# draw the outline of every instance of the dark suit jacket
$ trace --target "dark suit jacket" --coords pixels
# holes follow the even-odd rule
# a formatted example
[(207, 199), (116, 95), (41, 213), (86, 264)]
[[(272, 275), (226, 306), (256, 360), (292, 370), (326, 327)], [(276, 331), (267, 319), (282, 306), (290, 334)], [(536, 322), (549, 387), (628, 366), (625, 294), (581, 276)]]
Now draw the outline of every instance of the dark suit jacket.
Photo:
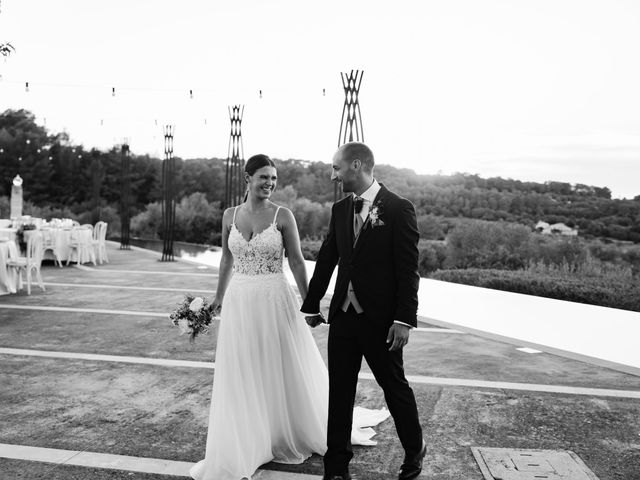
[(366, 315), (373, 321), (389, 326), (396, 320), (417, 327), (418, 289), (419, 285), (418, 258), (418, 246), (419, 234), (414, 206), (411, 202), (382, 187), (371, 207), (378, 205), (380, 225), (374, 226), (368, 216), (354, 247), (353, 236), (353, 196), (349, 195), (333, 205), (329, 231), (320, 249), (316, 265), (307, 296), (300, 310), (307, 313), (320, 311), (320, 302), (325, 294), (334, 269), (338, 264), (338, 275), (327, 322), (332, 320), (336, 311), (341, 307), (346, 297), (349, 281), (353, 284), (354, 292)]

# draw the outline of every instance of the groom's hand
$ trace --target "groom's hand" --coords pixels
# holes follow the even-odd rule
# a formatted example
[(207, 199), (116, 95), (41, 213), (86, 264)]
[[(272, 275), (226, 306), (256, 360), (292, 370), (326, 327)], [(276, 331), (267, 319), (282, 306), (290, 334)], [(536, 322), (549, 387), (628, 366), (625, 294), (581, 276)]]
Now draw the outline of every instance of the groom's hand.
[(402, 324), (394, 323), (389, 330), (387, 338), (387, 343), (391, 345), (388, 351), (394, 351), (402, 349), (408, 342), (409, 338), (410, 331), (410, 327)]
[(309, 315), (305, 316), (305, 319), (307, 323), (310, 327), (314, 328), (320, 324), (325, 322), (324, 316), (320, 313), (316, 315)]

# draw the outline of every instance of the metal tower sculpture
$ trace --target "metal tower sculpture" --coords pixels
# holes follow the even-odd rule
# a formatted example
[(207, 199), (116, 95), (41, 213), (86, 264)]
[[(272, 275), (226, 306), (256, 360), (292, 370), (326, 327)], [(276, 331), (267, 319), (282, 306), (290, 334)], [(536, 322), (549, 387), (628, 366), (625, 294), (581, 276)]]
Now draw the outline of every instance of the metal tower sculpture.
[(244, 189), (244, 180), (243, 176), (244, 166), (244, 158), (241, 132), (241, 128), (244, 106), (235, 105), (229, 108), (231, 127), (226, 167), (225, 188), (225, 208), (241, 203), (243, 199)]
[(100, 152), (96, 149), (92, 149), (91, 154), (92, 158), (91, 162), (92, 184), (92, 200), (93, 206), (91, 219), (94, 226), (100, 219), (101, 214), (100, 201), (101, 185), (104, 175)]
[(163, 248), (161, 261), (174, 261), (173, 244), (174, 240), (175, 212), (176, 205), (174, 187), (175, 165), (175, 160), (173, 157), (173, 143), (175, 126), (167, 124), (164, 128), (164, 152), (165, 156), (162, 168), (162, 183), (164, 196), (162, 206), (163, 230)]
[(121, 204), (120, 213), (121, 225), (120, 246), (120, 250), (130, 250), (130, 171), (130, 148), (126, 138), (121, 147)]
[[(354, 70), (349, 73), (341, 73), (342, 82), (344, 90), (345, 96), (339, 134), (338, 147), (346, 143), (353, 141), (364, 142), (364, 138), (361, 115), (358, 97), (364, 71)], [(334, 202), (338, 200), (338, 186), (336, 182), (334, 185)]]

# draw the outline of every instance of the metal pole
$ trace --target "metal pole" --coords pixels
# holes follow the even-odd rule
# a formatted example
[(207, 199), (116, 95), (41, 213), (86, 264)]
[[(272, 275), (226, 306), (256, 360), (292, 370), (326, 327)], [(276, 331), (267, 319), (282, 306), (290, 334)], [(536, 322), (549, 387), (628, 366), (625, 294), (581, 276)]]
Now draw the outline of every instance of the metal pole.
[[(339, 132), (338, 147), (349, 142), (354, 141), (364, 142), (364, 135), (362, 125), (362, 121), (358, 97), (364, 71), (352, 70), (349, 74), (340, 72), (345, 96)], [(338, 201), (338, 185), (334, 182), (334, 202)]]
[(241, 128), (244, 106), (236, 105), (228, 108), (230, 117), (231, 125), (226, 168), (225, 187), (225, 207), (228, 207), (239, 204), (243, 199), (243, 181), (244, 159), (241, 132)]
[(130, 149), (126, 138), (121, 147), (121, 209), (120, 213), (121, 223), (120, 250), (130, 250), (130, 166)]
[(173, 157), (173, 150), (174, 126), (170, 125), (165, 125), (164, 129), (165, 157), (163, 164), (162, 174), (163, 176), (162, 180), (164, 199), (162, 207), (163, 225), (163, 248), (161, 261), (174, 261), (173, 243), (174, 239), (175, 213), (175, 206), (174, 183), (175, 161)]
[(91, 167), (92, 171), (92, 189), (93, 193), (92, 198), (93, 202), (92, 221), (94, 225), (100, 220), (100, 195), (102, 175), (102, 166), (100, 156), (100, 151), (93, 149), (91, 153), (92, 157), (92, 163)]

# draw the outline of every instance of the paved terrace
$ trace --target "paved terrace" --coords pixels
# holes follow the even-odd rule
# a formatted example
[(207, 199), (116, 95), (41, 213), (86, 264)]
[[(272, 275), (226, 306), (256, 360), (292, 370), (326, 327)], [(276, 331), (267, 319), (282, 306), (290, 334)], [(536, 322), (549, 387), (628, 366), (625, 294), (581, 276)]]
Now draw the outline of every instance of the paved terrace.
[[(124, 252), (109, 244), (110, 263), (93, 267), (42, 267), (47, 292), (0, 296), (0, 479), (184, 479), (189, 466), (204, 454), (211, 386), (215, 368), (215, 331), (192, 344), (172, 326), (166, 316), (186, 291), (211, 297), (217, 282), (216, 268), (182, 261), (162, 264), (155, 253), (139, 250)], [(530, 348), (532, 343), (485, 333), (468, 315), (459, 329), (425, 317), (405, 350), (406, 370), (417, 397), (429, 451), (422, 477), (437, 480), (484, 479), (473, 450), (487, 447), (572, 450), (600, 479), (640, 479), (640, 376), (606, 366), (585, 356), (570, 358)], [(378, 447), (357, 447), (352, 470), (365, 480), (393, 479), (403, 456), (391, 419), (376, 427)], [(300, 466), (285, 466), (271, 463), (263, 466), (255, 478), (288, 480), (320, 478), (321, 458), (316, 455)], [(356, 403), (373, 408), (385, 406), (382, 395), (364, 363)], [(327, 328), (320, 327), (312, 331), (322, 353), (326, 353)], [(521, 322), (530, 317), (513, 314), (512, 322)]]

